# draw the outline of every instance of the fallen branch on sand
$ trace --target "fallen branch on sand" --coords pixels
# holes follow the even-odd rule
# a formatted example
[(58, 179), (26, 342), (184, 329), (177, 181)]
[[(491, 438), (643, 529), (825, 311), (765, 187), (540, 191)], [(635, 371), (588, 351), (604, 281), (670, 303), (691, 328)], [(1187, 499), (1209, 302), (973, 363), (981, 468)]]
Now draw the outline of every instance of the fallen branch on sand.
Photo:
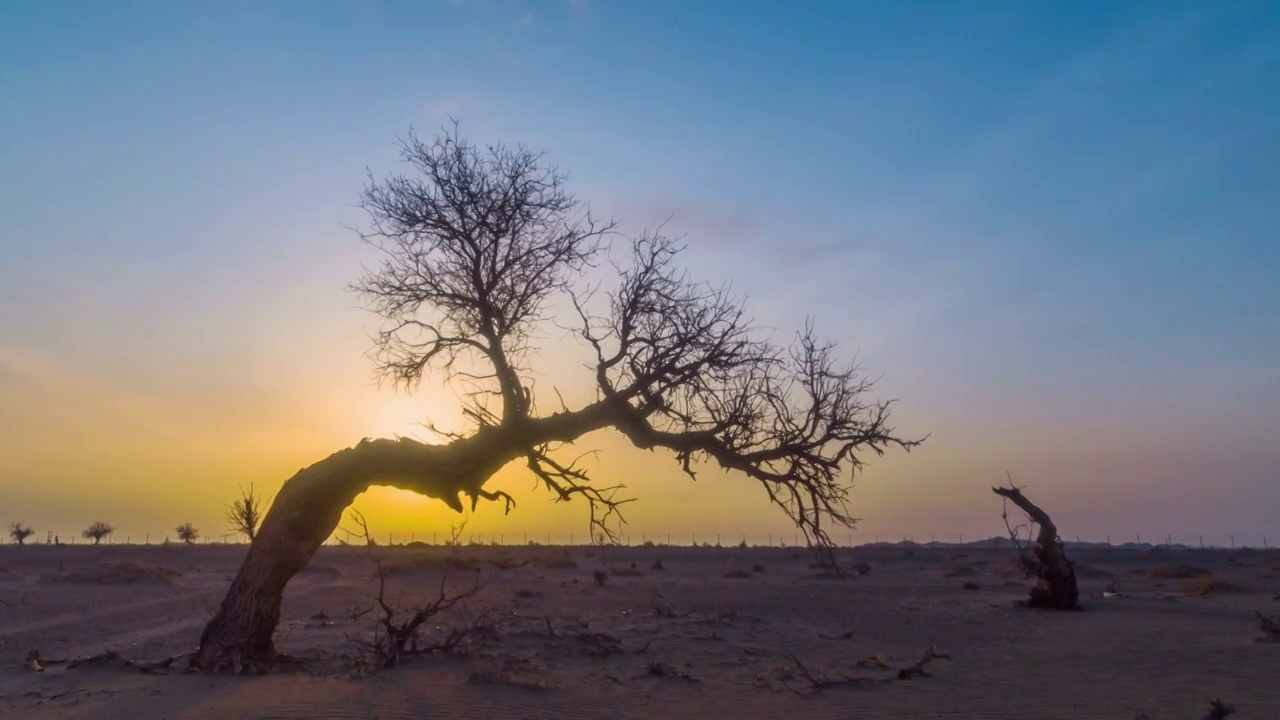
[(42, 658), (37, 648), (32, 650), (27, 654), (26, 663), (30, 669), (36, 672), (44, 672), (47, 667), (64, 666), (69, 670), (89, 665), (114, 665), (135, 669), (149, 674), (172, 668), (178, 661), (186, 659), (186, 654), (153, 661), (131, 660), (112, 650), (106, 650), (99, 654), (77, 658)]
[(629, 652), (633, 654), (641, 654), (647, 651), (652, 641), (647, 641), (643, 647), (628, 651), (624, 648), (620, 639), (606, 633), (589, 631), (584, 624), (582, 629), (574, 630), (561, 629), (557, 631), (549, 617), (544, 615), (544, 620), (549, 636), (555, 638), (570, 638), (576, 640), (584, 646), (589, 654), (607, 657), (611, 655)]
[(937, 653), (932, 644), (919, 661), (914, 664), (898, 670), (896, 679), (905, 680), (915, 677), (927, 677), (928, 675), (924, 670), (925, 665), (931, 661), (937, 659), (951, 660), (951, 654), (945, 654)]
[(679, 669), (668, 663), (656, 660), (649, 663), (645, 672), (632, 679), (639, 679), (645, 677), (671, 678), (693, 683), (701, 683), (699, 679), (694, 677), (687, 672)]
[(494, 671), (477, 671), (468, 676), (467, 684), (496, 685), (502, 685), (535, 692), (543, 692), (553, 689), (549, 683), (541, 679), (527, 679), (501, 669)]
[[(838, 678), (832, 678), (820, 672), (810, 670), (800, 659), (793, 654), (788, 653), (783, 656), (795, 666), (781, 678), (781, 683), (784, 688), (798, 695), (804, 691), (816, 692), (835, 687), (869, 683), (877, 681), (870, 678), (846, 675), (842, 673)], [(793, 687), (790, 681), (799, 679), (805, 683), (803, 690)]]
[[(909, 680), (914, 677), (929, 677), (924, 667), (934, 659), (952, 660), (951, 655), (937, 652), (934, 646), (930, 646), (919, 661), (895, 671), (892, 677), (871, 677), (842, 673), (834, 677), (809, 668), (795, 654), (787, 653), (782, 656), (792, 664), (781, 669), (779, 680), (782, 688), (796, 694), (801, 694), (834, 688)], [(867, 669), (893, 670), (892, 666), (880, 655), (856, 661), (855, 667)], [(757, 675), (756, 684), (763, 687), (772, 687), (768, 680)]]

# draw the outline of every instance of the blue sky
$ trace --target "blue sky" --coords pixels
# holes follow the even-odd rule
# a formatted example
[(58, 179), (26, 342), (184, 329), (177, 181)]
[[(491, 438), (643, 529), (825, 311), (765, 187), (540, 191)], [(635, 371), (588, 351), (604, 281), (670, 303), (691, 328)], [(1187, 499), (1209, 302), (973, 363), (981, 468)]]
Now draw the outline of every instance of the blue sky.
[[(878, 374), (885, 392), (901, 398), (901, 428), (934, 437), (920, 452), (879, 462), (858, 484), (866, 528), (981, 532), (993, 515), (984, 489), (1009, 469), (1089, 534), (1124, 526), (1280, 535), (1273, 509), (1280, 500), (1280, 264), (1280, 9), (1273, 3), (1054, 3), (468, 2), (299, 3), (9, 2), (0, 12), (0, 390), (17, 399), (0, 410), (1, 477), (34, 509), (79, 485), (84, 465), (106, 463), (117, 494), (171, 486), (184, 457), (261, 440), (271, 427), (290, 426), (297, 437), (245, 472), (269, 479), (367, 433), (354, 423), (329, 432), (314, 398), (348, 386), (374, 419), (380, 406), (411, 407), (369, 388), (364, 318), (342, 289), (369, 257), (347, 229), (366, 167), (378, 174), (395, 169), (394, 137), (413, 126), (428, 134), (453, 114), (475, 140), (529, 143), (569, 171), (574, 191), (633, 230), (660, 222), (688, 235), (692, 269), (749, 295), (762, 322), (789, 331), (809, 316)], [(147, 444), (104, 460), (124, 429), (184, 448), (141, 472), (128, 464)], [(41, 436), (98, 436), (80, 456), (35, 451)], [(126, 421), (111, 414), (140, 397), (152, 405)], [(236, 483), (222, 477), (207, 490), (211, 499)], [(161, 523), (159, 504), (136, 523)]]

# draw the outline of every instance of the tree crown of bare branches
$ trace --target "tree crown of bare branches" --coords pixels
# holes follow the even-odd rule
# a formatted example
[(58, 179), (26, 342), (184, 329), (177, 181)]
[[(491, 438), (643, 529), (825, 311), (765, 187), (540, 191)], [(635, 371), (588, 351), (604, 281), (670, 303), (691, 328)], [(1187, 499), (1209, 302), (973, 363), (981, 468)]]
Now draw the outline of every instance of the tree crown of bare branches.
[(14, 522), (10, 524), (9, 535), (13, 540), (19, 544), (23, 544), (27, 538), (34, 534), (35, 530), (18, 522)]
[[(869, 399), (872, 384), (854, 364), (841, 363), (832, 344), (820, 339), (809, 321), (790, 344), (777, 345), (756, 327), (742, 302), (727, 291), (691, 279), (676, 262), (684, 244), (656, 232), (632, 240), (628, 260), (617, 266), (619, 282), (607, 291), (607, 314), (591, 311), (585, 273), (600, 257), (603, 239), (615, 231), (614, 221), (597, 221), (563, 188), (564, 176), (525, 147), (494, 146), (481, 150), (460, 137), (456, 123), (429, 143), (411, 133), (402, 143), (402, 156), (418, 174), (369, 181), (362, 198), (373, 227), (361, 237), (381, 251), (382, 263), (353, 286), (386, 323), (375, 337), (375, 360), (381, 376), (411, 387), (430, 369), (479, 385), (464, 412), (482, 428), (517, 431), (539, 421), (527, 383), (529, 337), (551, 295), (568, 295), (578, 313), (578, 335), (594, 354), (594, 380), (599, 400), (590, 407), (556, 413), (603, 419), (583, 426), (583, 431), (613, 426), (639, 448), (668, 448), (692, 477), (696, 461), (711, 461), (754, 478), (815, 545), (830, 545), (827, 523), (853, 524), (846, 505), (850, 476), (862, 466), (865, 450), (880, 455), (891, 445), (910, 450), (922, 440), (902, 439), (889, 424), (890, 402)], [(590, 501), (593, 530), (612, 538), (608, 522), (617, 512), (616, 488), (593, 487), (581, 467), (551, 459), (556, 444), (536, 439), (524, 451), (529, 469), (562, 500), (581, 494)], [(479, 372), (456, 364), (464, 354), (488, 368)], [(483, 397), (502, 397), (502, 413), (490, 411)]]
[(240, 491), (241, 496), (229, 505), (224, 516), (232, 530), (246, 536), (249, 541), (253, 541), (262, 518), (262, 500), (255, 492), (252, 483), (247, 490), (241, 486)]
[(454, 366), (461, 355), (479, 356), (491, 366), (492, 374), (472, 378), (495, 383), (503, 402), (503, 417), (512, 420), (531, 410), (520, 376), (528, 336), (549, 296), (568, 288), (567, 283), (594, 259), (614, 222), (598, 222), (563, 186), (565, 175), (542, 164), (542, 155), (521, 147), (490, 146), (483, 151), (459, 136), (456, 124), (428, 144), (411, 132), (401, 143), (402, 157), (418, 174), (392, 176), (380, 183), (370, 179), (361, 199), (373, 227), (361, 237), (381, 251), (382, 263), (354, 286), (388, 323), (377, 336), (375, 360), (382, 375), (412, 388), (435, 361), (445, 372), (471, 374)]
[(175, 528), (175, 532), (181, 540), (189, 544), (193, 543), (199, 536), (199, 531), (192, 523), (188, 522), (180, 525)]
[(110, 536), (114, 533), (115, 527), (103, 521), (95, 521), (82, 532), (83, 537), (94, 540), (95, 544), (103, 538)]

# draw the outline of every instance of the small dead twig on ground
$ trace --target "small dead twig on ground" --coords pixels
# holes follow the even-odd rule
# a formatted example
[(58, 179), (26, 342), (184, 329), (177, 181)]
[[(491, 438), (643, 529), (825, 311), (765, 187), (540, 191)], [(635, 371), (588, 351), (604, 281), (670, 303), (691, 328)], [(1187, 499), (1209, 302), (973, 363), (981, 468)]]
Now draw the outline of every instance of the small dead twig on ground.
[(924, 654), (921, 659), (912, 665), (899, 669), (896, 675), (898, 680), (905, 680), (915, 677), (927, 677), (928, 675), (924, 669), (929, 662), (936, 659), (940, 659), (951, 660), (951, 655), (936, 652), (935, 647), (931, 645)]
[[(620, 639), (605, 633), (588, 631), (585, 626), (580, 630), (570, 630), (562, 628), (558, 633), (548, 615), (543, 617), (549, 636), (555, 638), (573, 638), (585, 646), (589, 654), (607, 656), (625, 652)], [(645, 647), (634, 652), (643, 652), (648, 646), (647, 642)]]
[(1223, 720), (1235, 712), (1234, 708), (1225, 704), (1219, 699), (1216, 698), (1211, 701), (1210, 711), (1204, 716), (1203, 720)]
[[(496, 623), (488, 610), (482, 612), (469, 623), (449, 629), (441, 639), (434, 643), (422, 644), (419, 631), (428, 620), (448, 611), (475, 596), (481, 590), (477, 584), (455, 595), (448, 592), (448, 571), (442, 573), (437, 597), (410, 610), (406, 619), (400, 620), (401, 610), (387, 600), (384, 566), (374, 552), (374, 544), (366, 521), (358, 511), (352, 511), (352, 518), (365, 538), (368, 555), (375, 565), (377, 582), (377, 593), (374, 599), (375, 607), (381, 611), (371, 640), (348, 638), (362, 650), (359, 654), (347, 657), (357, 669), (372, 665), (374, 669), (395, 668), (405, 656), (457, 653), (472, 639), (496, 635)], [(353, 610), (351, 614), (354, 620), (375, 608), (357, 613)]]
[[(871, 679), (842, 674), (835, 679), (820, 672), (811, 670), (794, 654), (787, 653), (783, 656), (792, 663), (793, 667), (786, 670), (780, 680), (783, 687), (789, 691), (798, 695), (808, 692), (817, 692), (836, 687), (847, 686), (869, 682)], [(804, 687), (799, 689), (790, 684), (796, 680), (803, 681)]]
[[(1235, 709), (1225, 704), (1219, 699), (1216, 698), (1211, 701), (1209, 712), (1203, 716), (1202, 720), (1224, 720), (1231, 714), (1235, 713)], [(1145, 712), (1139, 711), (1133, 720), (1153, 720)]]
[(1263, 634), (1255, 640), (1257, 642), (1280, 642), (1280, 616), (1271, 617), (1265, 615), (1259, 611), (1255, 610), (1255, 613), (1259, 620), (1259, 627)]
[(68, 670), (91, 665), (118, 665), (122, 667), (135, 669), (141, 672), (151, 674), (172, 668), (178, 662), (187, 658), (186, 654), (166, 658), (156, 661), (132, 660), (113, 650), (106, 650), (98, 654), (77, 658), (42, 658), (37, 649), (31, 649), (26, 658), (26, 663), (30, 669), (36, 672), (43, 672), (49, 667), (64, 665)]
[(681, 614), (675, 611), (673, 607), (668, 603), (662, 602), (656, 604), (654, 608), (655, 615), (665, 618), (674, 619), (685, 617), (692, 613), (687, 613)]
[(637, 679), (645, 677), (671, 678), (693, 683), (700, 683), (700, 680), (692, 676), (686, 671), (681, 670), (666, 662), (656, 660), (649, 663), (645, 672), (632, 679)]
[(496, 671), (483, 671), (473, 672), (467, 679), (467, 684), (502, 685), (537, 692), (544, 692), (550, 690), (551, 686), (543, 680), (532, 680), (526, 679), (500, 669)]

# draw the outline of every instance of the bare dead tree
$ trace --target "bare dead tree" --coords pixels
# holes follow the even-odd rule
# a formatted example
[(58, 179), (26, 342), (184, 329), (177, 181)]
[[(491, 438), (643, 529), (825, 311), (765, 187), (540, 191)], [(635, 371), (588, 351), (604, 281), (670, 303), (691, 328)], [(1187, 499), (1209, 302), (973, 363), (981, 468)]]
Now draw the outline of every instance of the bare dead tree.
[(233, 530), (246, 536), (249, 541), (253, 542), (262, 517), (262, 500), (254, 491), (253, 485), (251, 483), (247, 489), (240, 487), (240, 497), (229, 505), (225, 514), (225, 518)]
[(189, 545), (194, 544), (200, 535), (199, 531), (194, 527), (192, 523), (188, 522), (176, 527), (175, 531), (180, 540)]
[(1009, 525), (1007, 509), (1002, 514), (1012, 539), (1019, 549), (1019, 561), (1029, 576), (1037, 579), (1030, 592), (1027, 606), (1054, 609), (1079, 609), (1077, 580), (1074, 571), (1074, 563), (1068, 559), (1056, 526), (1048, 514), (1024, 496), (1020, 488), (1015, 487), (1010, 479), (1010, 487), (992, 487), (993, 492), (1023, 510), (1038, 527), (1035, 542), (1029, 554), (1020, 543), (1018, 530)]
[(115, 528), (107, 523), (102, 521), (96, 521), (86, 528), (82, 533), (82, 537), (92, 540), (94, 545), (98, 545), (102, 539), (114, 534)]
[(35, 530), (18, 522), (14, 522), (10, 524), (9, 535), (19, 546), (24, 545), (27, 538), (33, 535)]
[[(367, 439), (299, 471), (283, 485), (219, 610), (204, 630), (193, 664), (210, 668), (231, 655), (270, 662), (282, 590), (332, 532), (352, 499), (372, 484), (388, 484), (438, 499), (462, 513), (463, 499), (501, 501), (509, 512), (515, 501), (506, 493), (484, 488), (496, 470), (518, 459), (557, 500), (584, 499), (593, 536), (611, 538), (622, 523), (620, 486), (594, 484), (579, 459), (564, 456), (564, 447), (597, 430), (615, 429), (638, 448), (669, 451), (691, 477), (703, 462), (749, 476), (794, 520), (810, 544), (830, 554), (829, 527), (855, 522), (846, 505), (850, 481), (869, 453), (913, 448), (920, 441), (902, 438), (890, 424), (890, 401), (871, 400), (872, 383), (807, 323), (791, 343), (778, 344), (755, 325), (743, 304), (726, 290), (695, 281), (679, 268), (680, 242), (650, 232), (627, 244), (627, 260), (608, 255), (605, 240), (616, 237), (614, 222), (599, 220), (564, 188), (564, 175), (526, 147), (477, 147), (459, 136), (456, 124), (428, 143), (411, 134), (402, 143), (403, 158), (414, 172), (369, 181), (361, 199), (371, 226), (360, 235), (381, 258), (353, 287), (382, 320), (371, 356), (382, 379), (413, 390), (426, 375), (453, 382), (463, 395), (466, 427), (449, 429), (426, 423), (443, 441)], [(597, 398), (581, 407), (544, 412), (534, 391), (536, 340), (554, 324), (548, 315), (553, 303), (574, 308), (574, 333), (594, 360), (588, 376)], [(606, 260), (617, 266), (616, 286), (590, 288), (588, 272)]]

